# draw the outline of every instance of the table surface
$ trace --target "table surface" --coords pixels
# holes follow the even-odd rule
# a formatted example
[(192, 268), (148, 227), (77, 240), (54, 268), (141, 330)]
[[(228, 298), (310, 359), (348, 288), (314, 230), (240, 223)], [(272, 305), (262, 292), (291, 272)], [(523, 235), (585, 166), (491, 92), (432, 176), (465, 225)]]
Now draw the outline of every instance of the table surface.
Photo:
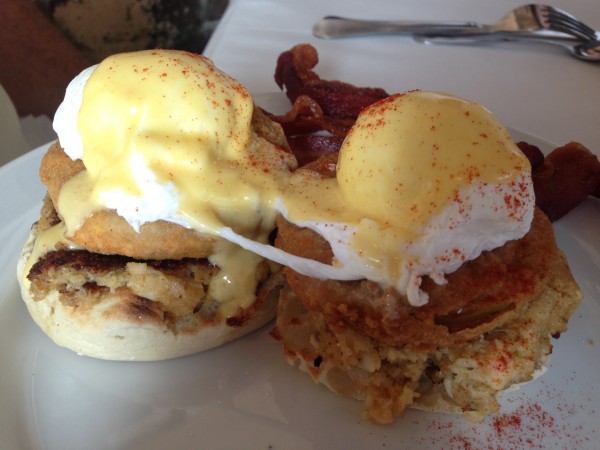
[[(323, 79), (339, 79), (359, 85), (384, 87), (390, 93), (416, 89), (442, 91), (482, 103), (506, 125), (557, 144), (577, 140), (599, 155), (600, 128), (597, 124), (600, 111), (600, 64), (584, 62), (574, 59), (564, 50), (553, 46), (509, 43), (470, 46), (421, 44), (405, 36), (364, 37), (329, 40), (319, 39), (312, 35), (312, 25), (324, 15), (332, 14), (358, 18), (420, 20), (471, 20), (487, 23), (497, 20), (512, 8), (521, 5), (523, 0), (498, 0), (491, 2), (468, 0), (408, 0), (393, 2), (383, 0), (361, 1), (312, 0), (294, 1), (270, 0), (233, 0), (204, 51), (222, 69), (238, 79), (254, 94), (280, 92), (273, 78), (277, 55), (299, 43), (310, 43), (318, 49), (320, 61), (315, 70)], [(575, 0), (555, 5), (582, 19), (595, 28), (600, 30), (600, 9), (596, 0)]]

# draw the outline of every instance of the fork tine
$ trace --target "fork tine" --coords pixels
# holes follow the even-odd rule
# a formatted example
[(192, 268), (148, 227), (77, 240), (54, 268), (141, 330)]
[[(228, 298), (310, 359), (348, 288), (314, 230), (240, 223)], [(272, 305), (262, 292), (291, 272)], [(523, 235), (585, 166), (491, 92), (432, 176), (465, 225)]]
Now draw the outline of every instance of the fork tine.
[(541, 12), (551, 29), (552, 29), (570, 34), (585, 40), (593, 40), (597, 38), (595, 30), (568, 13), (557, 8), (545, 5), (545, 7), (540, 9), (540, 14)]
[(560, 12), (555, 10), (549, 10), (549, 20), (559, 23), (577, 30), (591, 37), (595, 37), (596, 33), (594, 29), (588, 26), (577, 19), (565, 13)]
[(558, 22), (552, 23), (551, 29), (557, 31), (566, 33), (581, 39), (585, 41), (593, 40), (595, 37), (595, 35), (591, 35), (585, 32), (583, 32), (579, 29), (574, 28), (573, 26)]
[(560, 9), (554, 7), (550, 7), (550, 13), (558, 18), (563, 18), (567, 22), (571, 23), (578, 26), (582, 30), (586, 31), (587, 33), (594, 34), (596, 33), (596, 30), (586, 24), (569, 13)]

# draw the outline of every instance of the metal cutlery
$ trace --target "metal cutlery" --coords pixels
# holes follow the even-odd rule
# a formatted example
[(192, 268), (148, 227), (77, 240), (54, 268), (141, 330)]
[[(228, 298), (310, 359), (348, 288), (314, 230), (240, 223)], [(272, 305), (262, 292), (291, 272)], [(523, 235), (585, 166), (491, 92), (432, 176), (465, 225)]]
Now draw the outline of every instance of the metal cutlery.
[(313, 28), (314, 35), (321, 38), (332, 38), (388, 34), (412, 35), (418, 42), (439, 43), (473, 43), (483, 41), (520, 41), (539, 42), (560, 45), (577, 58), (589, 61), (600, 61), (600, 33), (568, 13), (552, 6), (537, 4), (529, 4), (513, 9), (494, 24), (482, 24), (471, 21), (448, 21), (434, 22), (365, 20), (345, 18), (336, 16), (326, 16), (315, 24)]
[(495, 23), (488, 25), (470, 21), (447, 21), (435, 22), (372, 20), (353, 19), (336, 16), (327, 16), (317, 22), (313, 28), (313, 35), (322, 38), (334, 38), (350, 36), (378, 34), (411, 34), (460, 31), (464, 29), (476, 30), (482, 33), (509, 32), (552, 32), (569, 35), (582, 40), (594, 40), (598, 37), (595, 30), (569, 14), (559, 9), (547, 5), (535, 4), (530, 4), (515, 8)]
[(521, 41), (559, 46), (565, 49), (573, 56), (581, 60), (592, 62), (600, 62), (600, 40), (586, 41), (577, 40), (569, 37), (560, 37), (542, 36), (532, 33), (522, 33), (512, 32), (489, 34), (488, 35), (475, 33), (462, 32), (460, 33), (446, 34), (442, 33), (438, 34), (427, 34), (413, 35), (413, 39), (421, 43), (434, 44), (454, 44), (471, 45), (480, 43), (507, 42), (514, 42)]
[(548, 29), (568, 34), (580, 39), (590, 41), (598, 40), (599, 36), (595, 30), (570, 14), (560, 9), (548, 5), (538, 4), (528, 5), (525, 8), (530, 10), (531, 14), (534, 15), (541, 24)]

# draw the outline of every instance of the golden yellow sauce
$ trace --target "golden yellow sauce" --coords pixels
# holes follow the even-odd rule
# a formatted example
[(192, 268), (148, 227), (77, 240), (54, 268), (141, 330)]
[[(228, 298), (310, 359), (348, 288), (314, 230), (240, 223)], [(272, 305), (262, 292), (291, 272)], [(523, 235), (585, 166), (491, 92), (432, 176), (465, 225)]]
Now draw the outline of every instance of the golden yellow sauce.
[(255, 299), (255, 293), (258, 281), (256, 267), (262, 262), (263, 258), (238, 246), (227, 241), (219, 241), (215, 254), (209, 258), (210, 262), (220, 267), (219, 273), (212, 278), (208, 292), (209, 296), (219, 300), (220, 306), (218, 313), (221, 317), (229, 317), (234, 316), (239, 312), (239, 308), (246, 308), (251, 306)]
[(390, 97), (365, 111), (350, 132), (341, 149), (337, 175), (342, 194), (364, 213), (383, 222), (402, 223), (411, 228), (422, 226), (438, 213), (455, 197), (456, 191), (468, 187), (476, 180), (492, 184), (513, 180), (530, 164), (513, 142), (504, 126), (480, 105), (443, 94), (419, 91)]
[[(247, 237), (264, 242), (274, 227), (275, 213), (272, 204), (296, 163), (292, 155), (256, 136), (252, 128), (253, 100), (242, 85), (216, 68), (211, 61), (201, 56), (185, 52), (153, 50), (115, 55), (106, 59), (93, 71), (84, 88), (82, 104), (78, 116), (78, 129), (83, 141), (83, 160), (86, 170), (66, 183), (60, 192), (58, 208), (67, 225), (67, 233), (74, 233), (91, 214), (105, 207), (102, 199), (107, 193), (118, 192), (125, 196), (138, 197), (144, 195), (143, 172), (135, 169), (142, 165), (148, 169), (158, 184), (171, 186), (176, 194), (178, 205), (176, 214), (197, 230), (217, 235), (224, 225)], [(216, 282), (211, 291), (217, 299), (228, 303), (235, 295), (240, 297), (239, 306), (246, 304), (249, 293), (254, 296), (257, 280), (235, 275), (244, 282), (228, 283)], [(224, 251), (211, 257), (221, 268), (221, 278), (231, 279), (239, 258), (252, 265), (248, 271), (256, 267), (257, 257), (241, 256), (242, 249), (232, 250), (230, 245), (223, 245)]]
[(94, 183), (87, 170), (83, 170), (70, 179), (61, 189), (58, 199), (57, 209), (62, 214), (65, 227), (65, 231), (72, 235), (84, 222), (93, 213), (105, 208), (94, 194)]
[(32, 267), (43, 255), (56, 249), (60, 246), (67, 249), (77, 249), (78, 247), (72, 242), (67, 240), (64, 236), (66, 228), (64, 222), (59, 222), (59, 223), (38, 233), (30, 255), (23, 271), (23, 283), (27, 286), (29, 286), (29, 281), (27, 277)]

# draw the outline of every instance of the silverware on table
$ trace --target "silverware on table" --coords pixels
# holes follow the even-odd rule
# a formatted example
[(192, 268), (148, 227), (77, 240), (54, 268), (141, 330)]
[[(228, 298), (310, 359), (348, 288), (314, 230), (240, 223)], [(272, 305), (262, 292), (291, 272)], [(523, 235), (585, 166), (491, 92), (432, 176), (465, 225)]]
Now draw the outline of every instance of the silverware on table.
[(336, 16), (327, 16), (316, 23), (313, 28), (314, 35), (321, 38), (332, 38), (388, 34), (412, 35), (418, 42), (437, 43), (467, 43), (507, 41), (526, 41), (559, 45), (566, 49), (575, 57), (589, 61), (600, 61), (600, 33), (564, 11), (547, 5), (531, 4), (515, 8), (495, 23), (488, 25), (470, 21), (459, 22), (455, 21), (429, 22), (350, 19)]
[(491, 34), (472, 33), (466, 30), (459, 33), (446, 33), (414, 34), (412, 38), (418, 42), (430, 44), (453, 44), (470, 45), (483, 43), (506, 42), (519, 42), (517, 41), (554, 45), (561, 47), (569, 52), (573, 56), (581, 60), (592, 62), (600, 62), (600, 40), (582, 41), (570, 37), (546, 35), (542, 35), (537, 33), (517, 32), (502, 32)]

